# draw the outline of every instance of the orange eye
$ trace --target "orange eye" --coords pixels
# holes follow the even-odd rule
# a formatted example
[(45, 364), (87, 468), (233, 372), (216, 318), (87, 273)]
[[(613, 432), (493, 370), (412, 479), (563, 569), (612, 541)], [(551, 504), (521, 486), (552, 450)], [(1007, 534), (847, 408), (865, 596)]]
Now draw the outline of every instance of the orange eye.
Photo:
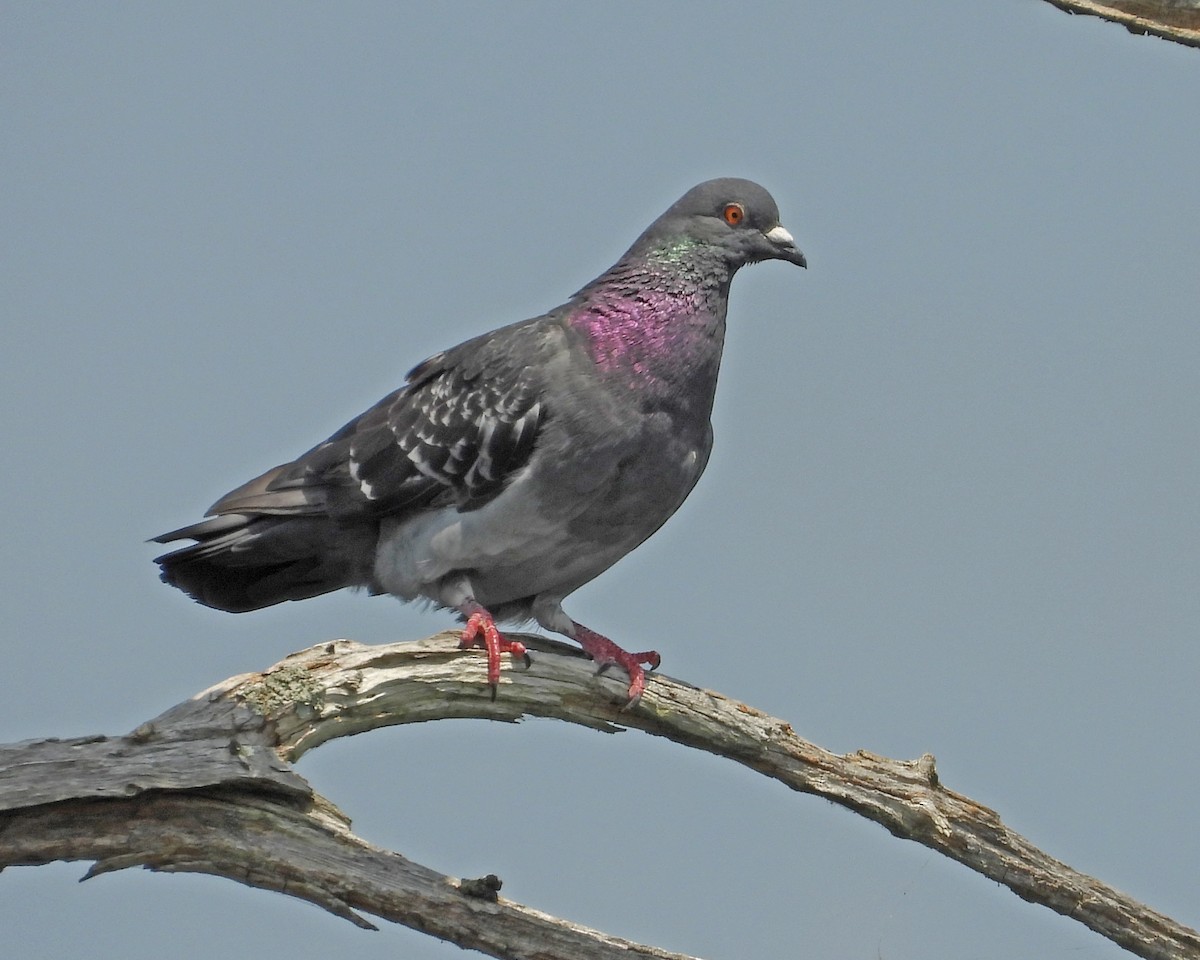
[(727, 203), (723, 209), (722, 216), (726, 223), (732, 226), (737, 226), (742, 222), (745, 216), (745, 209), (741, 204), (735, 203)]

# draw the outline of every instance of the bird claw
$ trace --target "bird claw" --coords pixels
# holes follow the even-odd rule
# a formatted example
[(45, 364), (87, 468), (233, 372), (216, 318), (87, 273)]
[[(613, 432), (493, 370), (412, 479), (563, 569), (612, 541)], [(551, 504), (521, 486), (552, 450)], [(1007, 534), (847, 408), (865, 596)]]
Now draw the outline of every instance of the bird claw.
[(487, 655), (487, 682), (491, 690), (491, 701), (496, 700), (500, 676), (500, 660), (502, 654), (507, 653), (516, 658), (522, 658), (527, 669), (532, 666), (532, 660), (524, 644), (519, 641), (507, 640), (499, 631), (491, 614), (481, 607), (470, 613), (461, 634), (459, 648), (464, 650), (476, 647), (483, 647)]
[(576, 623), (575, 639), (598, 665), (596, 675), (602, 675), (615, 665), (625, 670), (629, 676), (628, 699), (621, 710), (629, 710), (638, 703), (645, 689), (645, 672), (643, 664), (654, 670), (661, 664), (661, 657), (656, 651), (628, 652), (607, 638)]
[[(492, 614), (475, 601), (469, 601), (459, 608), (466, 618), (458, 647), (464, 650), (482, 646), (487, 655), (487, 683), (490, 689), (490, 698), (494, 702), (498, 695), (501, 655), (505, 653), (523, 660), (526, 670), (532, 666), (532, 659), (523, 642), (505, 639), (498, 629)], [(613, 665), (622, 668), (629, 675), (628, 698), (620, 710), (630, 710), (638, 704), (645, 689), (646, 679), (644, 666), (650, 670), (656, 670), (661, 664), (661, 657), (656, 651), (628, 652), (609, 639), (576, 623), (574, 639), (597, 664), (596, 676), (604, 675)]]

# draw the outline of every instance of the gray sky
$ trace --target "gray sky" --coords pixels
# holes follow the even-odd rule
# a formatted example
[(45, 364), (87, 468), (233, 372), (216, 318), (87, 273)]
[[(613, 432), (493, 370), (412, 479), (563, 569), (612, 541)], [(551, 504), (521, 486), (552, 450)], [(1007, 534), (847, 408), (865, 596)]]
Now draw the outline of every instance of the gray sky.
[[(647, 223), (699, 179), (750, 176), (771, 189), (811, 268), (761, 264), (735, 280), (709, 472), (678, 516), (644, 547), (568, 600), (567, 611), (632, 649), (658, 648), (665, 673), (747, 700), (832, 750), (937, 756), (944, 784), (978, 799), (1051, 854), (1194, 926), (1199, 925), (1200, 531), (1200, 200), (1196, 178), (1199, 53), (1033, 3), (788, 3), (753, 4), (463, 5), (6, 4), (0, 15), (1, 286), (5, 668), (0, 674), (0, 740), (122, 732), (214, 682), (331, 637), (376, 642), (427, 636), (451, 617), (346, 593), (239, 617), (205, 610), (158, 582), (146, 538), (191, 521), (227, 489), (306, 449), (390, 390), (416, 361), (477, 332), (549, 309), (610, 264)], [(454, 721), (337, 741), (305, 757), (299, 771), (352, 817), (359, 835), (454, 875), (500, 874), (512, 899), (623, 936), (709, 957), (1102, 958), (1123, 955), (1099, 937), (845, 811), (675, 745), (538, 721), (511, 727)], [(128, 872), (77, 885), (83, 864), (8, 870), (0, 878), (0, 931), (27, 959), (67, 956), (453, 958), (461, 951), (395, 926), (367, 934), (306, 904), (209, 878)]]

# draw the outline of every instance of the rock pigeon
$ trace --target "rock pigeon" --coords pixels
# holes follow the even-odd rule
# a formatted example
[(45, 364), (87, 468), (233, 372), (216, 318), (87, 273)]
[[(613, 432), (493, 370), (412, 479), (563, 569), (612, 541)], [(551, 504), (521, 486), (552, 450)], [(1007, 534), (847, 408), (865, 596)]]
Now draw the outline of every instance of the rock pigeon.
[(742, 265), (771, 259), (807, 266), (768, 191), (749, 180), (726, 178), (699, 183), (654, 221), (614, 266), (551, 312), (483, 334), (427, 359), (408, 374), (405, 384), (298, 459), (272, 469), (220, 498), (203, 521), (154, 538), (159, 544), (189, 538), (197, 542), (158, 557), (162, 579), (209, 607), (237, 613), (353, 587), (455, 610), (464, 622), (460, 646), (486, 649), (488, 683), (495, 698), (503, 652), (530, 661), (523, 644), (505, 639), (495, 624), (530, 620), (578, 642), (602, 670), (616, 664), (629, 674), (628, 705), (636, 703), (646, 686), (643, 666), (658, 667), (657, 651), (630, 653), (567, 616), (561, 601), (652, 535), (679, 507), (706, 467), (712, 442), (710, 418), (722, 350), (730, 280)]

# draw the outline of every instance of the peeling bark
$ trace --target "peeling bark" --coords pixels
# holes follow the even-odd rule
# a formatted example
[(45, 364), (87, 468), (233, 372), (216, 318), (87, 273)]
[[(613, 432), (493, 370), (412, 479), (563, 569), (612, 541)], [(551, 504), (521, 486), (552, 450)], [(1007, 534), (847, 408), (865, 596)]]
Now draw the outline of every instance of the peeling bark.
[(494, 876), (463, 882), (371, 845), (350, 832), (348, 819), (290, 766), (300, 755), (331, 739), (396, 724), (464, 717), (512, 721), (527, 715), (554, 718), (608, 732), (631, 727), (725, 757), (803, 792), (824, 797), (882, 825), (894, 835), (923, 844), (1008, 887), (1019, 896), (1068, 916), (1143, 958), (1200, 958), (1199, 934), (1052, 858), (1006, 827), (995, 812), (939, 783), (932, 755), (899, 762), (862, 751), (838, 756), (798, 737), (787, 723), (713, 692), (655, 674), (637, 708), (624, 711), (625, 677), (599, 677), (575, 648), (534, 636), (520, 637), (537, 655), (531, 670), (505, 670), (498, 700), (489, 699), (478, 655), (459, 652), (455, 632), (417, 642), (370, 646), (339, 640), (298, 652), (262, 673), (230, 678), (122, 736), (43, 740), (0, 746), (0, 866), (70, 860), (95, 860), (88, 877), (133, 866), (214, 874), (307, 900), (362, 927), (373, 927), (363, 913), (393, 921), (496, 957), (686, 958), (566, 922), (503, 898)]
[(1069, 13), (1096, 16), (1124, 26), (1129, 32), (1140, 35), (1151, 35), (1186, 45), (1200, 47), (1200, 0), (1102, 0), (1047, 0), (1053, 5)]

